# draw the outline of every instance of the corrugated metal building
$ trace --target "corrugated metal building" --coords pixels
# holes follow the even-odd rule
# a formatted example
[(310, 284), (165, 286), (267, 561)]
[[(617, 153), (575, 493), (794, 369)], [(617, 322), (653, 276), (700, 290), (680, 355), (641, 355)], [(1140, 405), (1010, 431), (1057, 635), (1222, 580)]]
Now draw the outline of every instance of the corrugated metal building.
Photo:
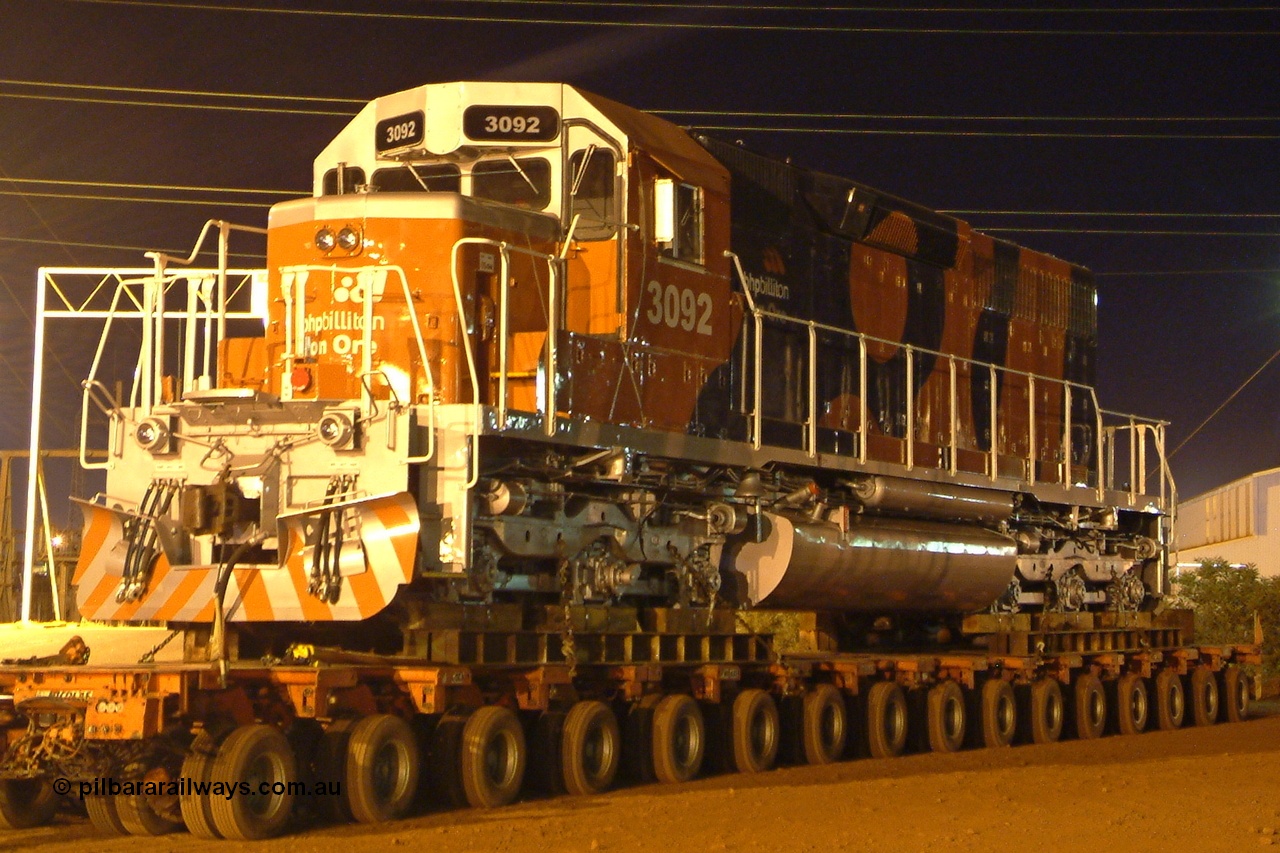
[(1177, 559), (1183, 565), (1206, 559), (1220, 558), (1235, 564), (1255, 564), (1263, 576), (1280, 576), (1280, 468), (1254, 474), (1179, 503), (1176, 535)]

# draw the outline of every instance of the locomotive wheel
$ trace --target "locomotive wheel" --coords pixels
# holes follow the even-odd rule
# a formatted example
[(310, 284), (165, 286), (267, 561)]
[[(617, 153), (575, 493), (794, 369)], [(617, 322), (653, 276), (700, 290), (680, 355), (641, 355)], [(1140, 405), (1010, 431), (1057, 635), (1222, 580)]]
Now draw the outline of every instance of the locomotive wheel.
[(1080, 739), (1094, 739), (1102, 736), (1107, 719), (1107, 707), (1106, 696), (1101, 679), (1094, 672), (1081, 672), (1075, 679), (1072, 691), (1072, 712), (1070, 716), (1074, 736)]
[[(213, 760), (209, 775), (210, 781), (227, 789), (247, 783), (250, 795), (228, 797), (211, 794), (208, 799), (215, 827), (224, 838), (238, 840), (255, 840), (273, 837), (284, 831), (292, 813), (294, 794), (288, 787), (298, 779), (294, 754), (285, 736), (274, 725), (252, 724), (236, 728), (222, 744)], [(282, 786), (284, 790), (278, 793), (274, 789)]]
[(1220, 700), (1220, 718), (1226, 722), (1239, 722), (1247, 719), (1249, 711), (1249, 696), (1248, 685), (1237, 665), (1231, 664), (1223, 668), (1218, 675)]
[(901, 755), (906, 745), (908, 730), (908, 716), (906, 698), (900, 686), (893, 682), (879, 681), (871, 686), (867, 698), (867, 738), (870, 755), (874, 758), (887, 758)]
[(600, 701), (584, 701), (574, 704), (565, 718), (561, 742), (560, 763), (563, 770), (563, 781), (566, 792), (575, 795), (598, 794), (608, 790), (613, 784), (620, 763), (621, 737), (617, 719), (610, 707)]
[(1017, 704), (1012, 684), (1000, 678), (991, 678), (983, 685), (980, 696), (981, 745), (989, 748), (1006, 747), (1012, 743), (1017, 729)]
[(705, 726), (703, 717), (696, 701), (684, 694), (671, 694), (663, 698), (654, 709), (652, 723), (652, 747), (654, 774), (659, 782), (668, 783), (685, 782), (695, 777), (701, 768), (705, 752)]
[(518, 796), (524, 777), (527, 755), (523, 729), (515, 713), (503, 706), (483, 706), (469, 716), (462, 730), (459, 764), (461, 785), (467, 803), (474, 807), (491, 808), (509, 804)]
[(1181, 679), (1173, 670), (1163, 669), (1155, 677), (1156, 721), (1157, 727), (1162, 730), (1169, 730), (1178, 728), (1182, 725), (1185, 713), (1185, 696)]
[(207, 839), (217, 839), (222, 837), (217, 829), (212, 816), (212, 802), (208, 794), (201, 795), (194, 791), (192, 783), (207, 783), (212, 779), (210, 775), (217, 746), (213, 736), (205, 731), (196, 738), (182, 764), (182, 776), (188, 780), (179, 799), (181, 815), (189, 833), (197, 837)]
[(332, 722), (322, 735), (316, 748), (314, 761), (316, 782), (325, 784), (328, 791), (342, 790), (341, 795), (331, 794), (320, 798), (320, 810), (332, 822), (350, 822), (353, 818), (348, 800), (349, 789), (341, 787), (345, 779), (349, 740), (353, 721), (347, 718), (341, 718)]
[(1149, 701), (1145, 680), (1137, 674), (1127, 673), (1119, 678), (1115, 683), (1113, 714), (1115, 729), (1119, 734), (1125, 735), (1141, 733), (1147, 726), (1149, 714)]
[(804, 695), (802, 717), (802, 739), (804, 760), (810, 765), (834, 763), (842, 757), (847, 739), (847, 723), (845, 706), (841, 692), (831, 684), (819, 684)]
[(395, 715), (377, 714), (362, 718), (351, 728), (345, 766), (345, 781), (344, 794), (353, 817), (357, 822), (368, 823), (388, 821), (403, 817), (412, 805), (417, 792), (419, 777), (418, 746), (412, 730), (405, 721)]
[(117, 798), (112, 796), (98, 795), (91, 795), (84, 798), (85, 808), (90, 821), (95, 830), (101, 835), (125, 835), (129, 832), (121, 820), (117, 806)]
[(779, 746), (780, 724), (778, 709), (773, 697), (762, 689), (747, 689), (739, 693), (732, 705), (732, 748), (733, 770), (744, 773), (762, 772), (771, 769), (776, 762)]
[(966, 721), (964, 694), (960, 686), (956, 682), (947, 680), (940, 682), (929, 689), (926, 700), (926, 718), (929, 747), (934, 751), (947, 753), (959, 751), (964, 744)]
[(166, 808), (163, 799), (150, 797), (144, 794), (120, 794), (115, 798), (115, 808), (121, 823), (127, 832), (137, 836), (157, 836), (181, 830), (180, 808), (177, 815), (172, 814), (170, 809)]
[(1030, 742), (1038, 744), (1052, 743), (1060, 740), (1065, 720), (1065, 705), (1061, 686), (1057, 680), (1049, 677), (1042, 677), (1031, 684), (1028, 710), (1028, 734)]
[(646, 783), (654, 781), (652, 722), (655, 707), (665, 698), (662, 694), (652, 693), (644, 696), (630, 707), (627, 714), (623, 758), (628, 777), (633, 781), (639, 783)]
[(1219, 697), (1217, 681), (1212, 670), (1205, 666), (1197, 666), (1189, 675), (1187, 685), (1192, 715), (1192, 723), (1197, 726), (1213, 725), (1217, 720), (1219, 713)]

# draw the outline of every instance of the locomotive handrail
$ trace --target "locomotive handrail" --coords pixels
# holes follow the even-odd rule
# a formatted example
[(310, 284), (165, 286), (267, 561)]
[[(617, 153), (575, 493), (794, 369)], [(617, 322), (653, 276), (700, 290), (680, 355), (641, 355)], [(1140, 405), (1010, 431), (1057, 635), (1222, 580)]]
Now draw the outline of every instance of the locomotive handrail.
[[(153, 316), (152, 324), (144, 324), (143, 346), (148, 348), (146, 359), (152, 363), (143, 378), (142, 388), (145, 407), (151, 408), (157, 402), (163, 384), (164, 316), (165, 279), (168, 265), (190, 266), (199, 254), (212, 228), (218, 228), (217, 301), (217, 341), (226, 339), (227, 301), (227, 283), (230, 235), (233, 230), (266, 235), (267, 229), (255, 226), (238, 225), (224, 220), (207, 220), (189, 253), (185, 258), (161, 252), (147, 252), (143, 255), (154, 262), (156, 290), (153, 295), (148, 288), (143, 303)], [(183, 378), (185, 386), (192, 382), (190, 370), (194, 369), (195, 317), (192, 311), (188, 328), (186, 360), (188, 369)], [(205, 377), (210, 364), (211, 316), (213, 312), (211, 301), (206, 298)], [(188, 296), (189, 309), (194, 309), (194, 300), (189, 289)]]
[[(958, 365), (969, 365), (971, 378), (981, 370), (988, 372), (990, 439), (987, 455), (987, 475), (993, 481), (998, 478), (998, 449), (999, 409), (996, 392), (998, 375), (1023, 377), (1027, 386), (1027, 447), (1024, 476), (1026, 483), (1055, 482), (1067, 489), (1072, 486), (1073, 410), (1077, 395), (1090, 401), (1093, 414), (1093, 460), (1084, 465), (1095, 481), (1094, 490), (1101, 501), (1109, 488), (1114, 490), (1115, 465), (1114, 461), (1115, 435), (1120, 428), (1130, 432), (1128, 495), (1132, 503), (1147, 495), (1139, 473), (1146, 470), (1147, 432), (1151, 435), (1158, 461), (1159, 484), (1158, 495), (1161, 508), (1167, 506), (1172, 481), (1163, 447), (1164, 422), (1129, 417), (1129, 424), (1122, 427), (1104, 425), (1102, 416), (1115, 414), (1101, 409), (1093, 386), (1065, 378), (1056, 378), (856, 332), (814, 320), (805, 320), (757, 306), (737, 255), (726, 251), (737, 270), (752, 322), (750, 363), (753, 369), (751, 402), (748, 414), (751, 423), (750, 438), (754, 449), (761, 448), (763, 416), (763, 337), (765, 322), (802, 328), (807, 336), (808, 372), (805, 429), (806, 453), (812, 458), (817, 458), (818, 426), (817, 350), (819, 332), (858, 342), (859, 388), (866, 389), (868, 378), (868, 344), (878, 344), (902, 349), (905, 354), (906, 424), (903, 453), (906, 470), (914, 469), (916, 448), (914, 383), (917, 357), (923, 354), (946, 360), (948, 373), (948, 434), (946, 469), (956, 474), (959, 427)], [(1061, 462), (1058, 475), (1049, 481), (1039, 478), (1037, 453), (1037, 383), (1062, 387)], [(864, 390), (859, 396), (857, 461), (867, 462), (868, 415), (867, 396)]]
[[(460, 324), (465, 322), (465, 312), (458, 272), (458, 256), (463, 245), (487, 245), (498, 250), (500, 258), (499, 274), (498, 339), (499, 356), (497, 414), (498, 422), (505, 425), (508, 405), (507, 400), (509, 317), (508, 286), (510, 257), (512, 252), (547, 262), (549, 272), (548, 295), (548, 329), (545, 347), (547, 362), (543, 377), (544, 419), (544, 431), (549, 435), (554, 435), (556, 427), (555, 400), (554, 394), (557, 353), (556, 340), (558, 333), (558, 268), (559, 256), (484, 237), (465, 237), (455, 241), (451, 254), (451, 278)], [(473, 400), (480, 401), (480, 387), (472, 343), (464, 325), (463, 344), (473, 391)]]

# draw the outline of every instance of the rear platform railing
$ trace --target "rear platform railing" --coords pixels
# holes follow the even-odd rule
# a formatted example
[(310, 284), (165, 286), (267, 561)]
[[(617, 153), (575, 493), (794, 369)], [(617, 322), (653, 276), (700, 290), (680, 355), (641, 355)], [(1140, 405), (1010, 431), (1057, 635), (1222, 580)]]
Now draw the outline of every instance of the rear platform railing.
[[(748, 286), (742, 289), (747, 301), (746, 358), (748, 396), (744, 405), (752, 446), (763, 446), (768, 396), (765, 387), (765, 337), (769, 330), (802, 338), (803, 397), (799, 421), (803, 427), (802, 449), (812, 458), (818, 457), (820, 423), (829, 394), (820, 394), (818, 371), (825, 345), (856, 359), (858, 411), (852, 431), (856, 437), (853, 453), (860, 463), (869, 461), (869, 436), (883, 434), (899, 437), (903, 442), (901, 462), (907, 471), (917, 468), (923, 423), (916, 388), (941, 375), (946, 381), (942, 470), (959, 474), (959, 452), (970, 451), (985, 455), (984, 474), (992, 481), (1002, 478), (1001, 457), (1021, 458), (1021, 478), (1027, 485), (1052, 484), (1067, 488), (1090, 488), (1100, 502), (1108, 491), (1126, 493), (1131, 504), (1147, 498), (1162, 511), (1169, 511), (1175, 493), (1165, 454), (1165, 422), (1102, 411), (1092, 386), (858, 333), (812, 320), (804, 320), (758, 307)], [(902, 430), (872, 431), (868, 399), (873, 350), (903, 352), (900, 387), (888, 391), (901, 400)], [(989, 440), (963, 441), (961, 392), (970, 393), (981, 379), (984, 383)], [(1010, 416), (1008, 397), (1012, 389), (1026, 392), (1025, 424)], [(934, 362), (930, 377), (918, 376), (922, 357)], [(737, 257), (732, 256), (741, 283), (747, 281)], [(1025, 452), (1013, 453), (1012, 446), (1025, 440)], [(1117, 476), (1129, 473), (1117, 488)]]

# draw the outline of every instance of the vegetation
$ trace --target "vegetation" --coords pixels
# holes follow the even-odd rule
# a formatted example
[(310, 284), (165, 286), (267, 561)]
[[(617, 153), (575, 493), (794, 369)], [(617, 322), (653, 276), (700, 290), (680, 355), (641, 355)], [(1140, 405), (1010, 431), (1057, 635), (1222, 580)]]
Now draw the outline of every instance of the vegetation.
[(1253, 643), (1255, 635), (1255, 613), (1263, 631), (1264, 674), (1280, 675), (1280, 577), (1261, 577), (1255, 565), (1236, 567), (1220, 559), (1202, 560), (1198, 569), (1182, 573), (1174, 586), (1173, 605), (1195, 609), (1196, 616), (1196, 642), (1204, 644)]

